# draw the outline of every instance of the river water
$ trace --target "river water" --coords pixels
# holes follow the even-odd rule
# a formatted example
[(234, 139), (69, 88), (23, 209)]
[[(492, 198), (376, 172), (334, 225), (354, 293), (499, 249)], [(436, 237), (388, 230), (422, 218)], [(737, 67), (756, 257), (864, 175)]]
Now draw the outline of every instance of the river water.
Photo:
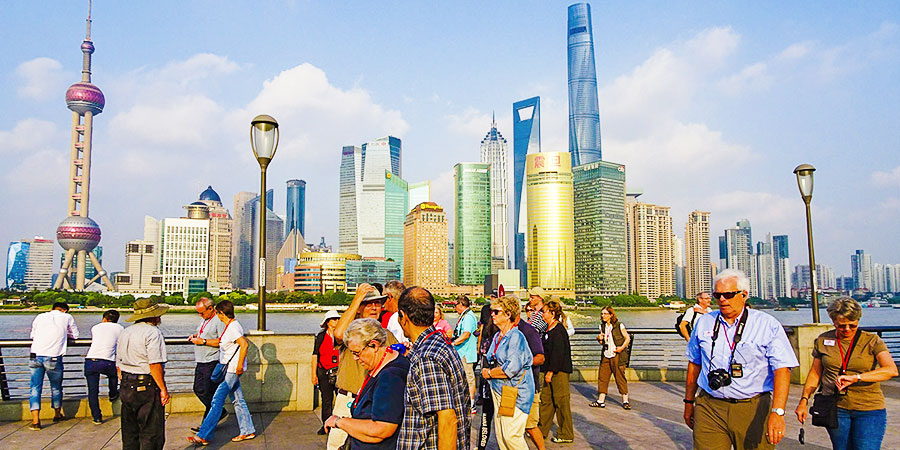
[[(267, 317), (267, 328), (278, 333), (316, 333), (325, 313), (286, 312), (268, 312)], [(678, 313), (672, 310), (617, 310), (618, 317), (628, 328), (672, 328)], [(0, 313), (0, 339), (29, 339), (31, 324), (37, 313)], [(186, 336), (193, 333), (200, 319), (196, 314), (180, 313), (170, 313), (163, 316), (161, 327), (164, 335), (168, 337)], [(864, 308), (861, 322), (861, 326), (885, 326), (900, 325), (900, 309), (882, 308)], [(763, 310), (775, 317), (785, 325), (798, 325), (812, 322), (812, 310), (807, 308), (796, 311), (785, 311)], [(597, 327), (600, 321), (600, 311), (596, 309), (586, 310), (568, 311), (576, 327)], [(101, 313), (75, 313), (73, 316), (83, 338), (90, 337), (90, 328), (101, 320)], [(257, 312), (237, 313), (237, 318), (246, 330), (256, 329), (257, 324)], [(445, 317), (451, 325), (455, 324), (458, 316), (454, 313), (446, 313)], [(825, 322), (829, 321), (826, 311), (822, 309), (820, 313), (821, 320)], [(128, 315), (124, 314), (120, 322), (125, 326), (129, 325), (124, 320)]]

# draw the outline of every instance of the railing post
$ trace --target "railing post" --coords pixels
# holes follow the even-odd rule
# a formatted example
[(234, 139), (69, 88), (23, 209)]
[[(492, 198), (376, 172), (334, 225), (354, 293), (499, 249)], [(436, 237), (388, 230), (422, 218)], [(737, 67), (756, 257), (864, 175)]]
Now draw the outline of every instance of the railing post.
[(0, 347), (0, 397), (4, 401), (9, 401), (11, 397), (10, 396), (9, 388), (5, 368), (5, 366), (2, 354), (2, 347)]

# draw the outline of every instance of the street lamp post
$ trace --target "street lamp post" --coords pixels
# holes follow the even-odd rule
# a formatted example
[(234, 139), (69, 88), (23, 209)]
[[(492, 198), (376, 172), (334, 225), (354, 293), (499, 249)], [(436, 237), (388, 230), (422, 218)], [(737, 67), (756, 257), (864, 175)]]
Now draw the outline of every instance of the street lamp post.
[(257, 331), (266, 332), (266, 314), (265, 305), (266, 283), (266, 224), (267, 216), (266, 193), (266, 170), (276, 151), (279, 139), (278, 123), (274, 118), (268, 115), (258, 115), (251, 122), (250, 136), (252, 149), (261, 169), (259, 243), (258, 278), (257, 282), (259, 303), (258, 308), (258, 324)]
[(811, 164), (801, 164), (794, 169), (802, 199), (805, 203), (808, 241), (810, 284), (813, 315), (813, 323), (819, 323), (819, 311), (817, 287), (816, 267), (814, 255), (814, 250), (810, 206), (813, 190), (813, 173), (816, 169)]

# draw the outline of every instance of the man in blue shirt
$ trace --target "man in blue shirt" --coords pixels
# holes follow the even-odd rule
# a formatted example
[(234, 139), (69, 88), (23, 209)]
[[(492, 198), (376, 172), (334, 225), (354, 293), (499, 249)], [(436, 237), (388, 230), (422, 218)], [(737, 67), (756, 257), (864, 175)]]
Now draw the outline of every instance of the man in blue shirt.
[[(462, 360), (469, 389), (470, 397), (474, 401), (475, 397), (476, 383), (474, 371), (474, 367), (478, 360), (477, 351), (477, 338), (474, 334), (479, 324), (474, 312), (470, 308), (470, 301), (467, 296), (462, 295), (457, 298), (455, 308), (459, 316), (453, 335), (453, 345)], [(472, 409), (474, 415), (474, 403)]]
[(713, 294), (719, 305), (719, 310), (702, 316), (697, 321), (691, 335), (685, 355), (689, 361), (684, 402), (684, 421), (693, 429), (694, 449), (772, 449), (785, 435), (784, 407), (787, 400), (791, 369), (799, 364), (781, 324), (773, 316), (745, 307), (751, 283), (741, 270), (727, 269), (715, 276)]

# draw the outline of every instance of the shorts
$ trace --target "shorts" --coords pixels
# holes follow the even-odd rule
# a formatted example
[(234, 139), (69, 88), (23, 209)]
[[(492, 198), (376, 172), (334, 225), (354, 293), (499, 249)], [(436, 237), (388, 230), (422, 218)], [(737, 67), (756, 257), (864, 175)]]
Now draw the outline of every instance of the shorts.
[(525, 429), (529, 429), (538, 427), (539, 422), (540, 410), (540, 395), (535, 395), (528, 417), (526, 422)]

